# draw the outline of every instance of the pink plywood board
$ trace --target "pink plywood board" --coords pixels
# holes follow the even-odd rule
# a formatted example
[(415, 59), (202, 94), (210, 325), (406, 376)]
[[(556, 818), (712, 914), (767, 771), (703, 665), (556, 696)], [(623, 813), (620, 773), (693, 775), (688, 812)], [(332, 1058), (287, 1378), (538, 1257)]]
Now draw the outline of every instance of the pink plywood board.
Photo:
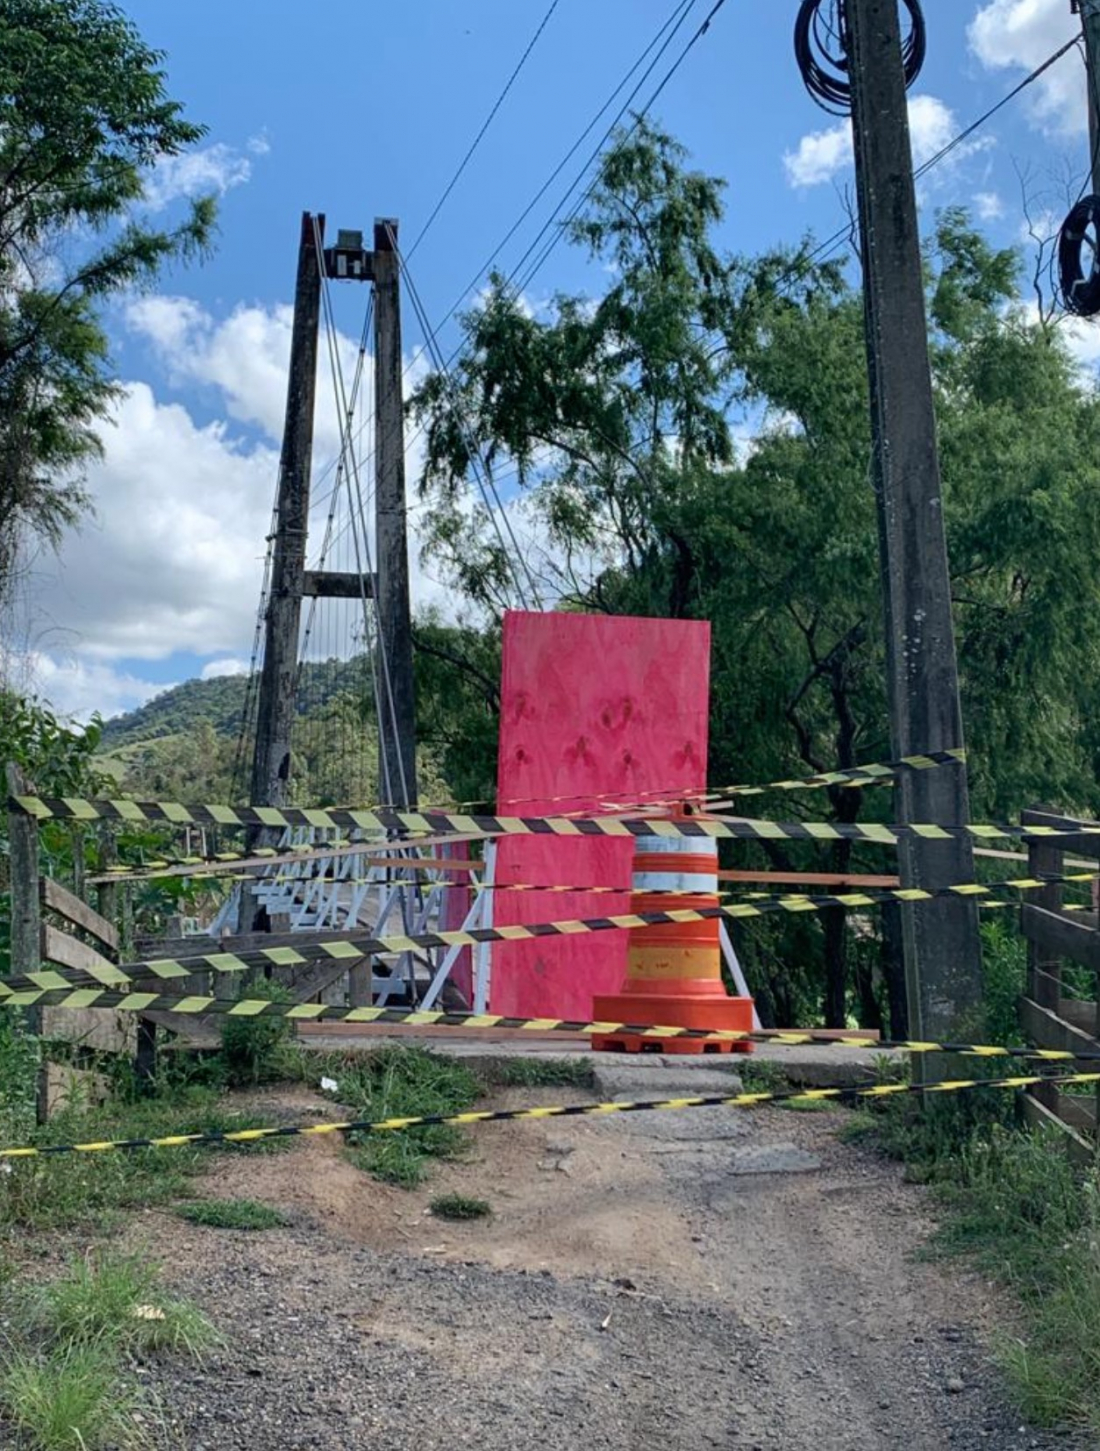
[[(710, 626), (704, 622), (510, 611), (504, 622), (501, 725), (498, 764), (498, 810), (503, 814), (546, 815), (599, 810), (604, 802), (697, 791), (706, 783)], [(496, 881), (619, 887), (621, 894), (494, 893), (494, 923), (501, 925), (601, 916), (629, 910), (633, 842), (612, 838), (506, 837), (498, 844)], [(509, 1015), (589, 1018), (594, 993), (617, 993), (625, 976), (627, 934), (608, 932), (586, 936), (493, 946), (492, 1011)]]

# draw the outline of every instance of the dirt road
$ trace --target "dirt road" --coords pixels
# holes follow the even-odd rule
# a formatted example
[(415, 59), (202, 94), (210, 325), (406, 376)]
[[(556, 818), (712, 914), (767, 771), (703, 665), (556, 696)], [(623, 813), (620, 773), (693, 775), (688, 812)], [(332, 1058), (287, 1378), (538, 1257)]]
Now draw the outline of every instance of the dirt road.
[[(1025, 1430), (1011, 1411), (987, 1350), (988, 1336), (1004, 1324), (1004, 1302), (979, 1278), (915, 1258), (930, 1229), (926, 1191), (902, 1183), (898, 1169), (836, 1139), (842, 1112), (709, 1111), (508, 1124), (476, 1130), (468, 1161), (437, 1166), (424, 1190), (408, 1192), (381, 1186), (351, 1169), (331, 1140), (301, 1140), (284, 1156), (219, 1160), (203, 1192), (260, 1199), (287, 1210), (292, 1227), (259, 1235), (196, 1228), (158, 1211), (137, 1216), (126, 1237), (164, 1262), (175, 1286), (197, 1300), (229, 1336), (229, 1348), (200, 1370), (147, 1369), (181, 1441), (194, 1451), (413, 1451), (469, 1446), (484, 1451), (719, 1447), (747, 1451), (875, 1451), (880, 1448), (1086, 1451), (1086, 1441)], [(491, 1200), (493, 1220), (456, 1225), (429, 1216), (427, 1200), (451, 1189)], [(586, 1095), (542, 1089), (500, 1095), (507, 1107)]]

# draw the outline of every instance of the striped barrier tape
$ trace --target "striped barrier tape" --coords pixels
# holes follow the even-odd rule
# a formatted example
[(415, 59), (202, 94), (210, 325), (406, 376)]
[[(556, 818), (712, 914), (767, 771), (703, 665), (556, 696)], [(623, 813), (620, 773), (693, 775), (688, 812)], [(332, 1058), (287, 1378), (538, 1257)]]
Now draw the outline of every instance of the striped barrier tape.
[(648, 1111), (672, 1111), (713, 1107), (750, 1108), (777, 1102), (811, 1102), (880, 1099), (917, 1094), (941, 1094), (984, 1089), (1017, 1090), (1045, 1083), (1062, 1086), (1100, 1083), (1100, 1072), (1060, 1076), (1030, 1075), (997, 1079), (949, 1080), (920, 1084), (879, 1084), (860, 1087), (839, 1086), (783, 1091), (683, 1097), (653, 1100), (570, 1105), (556, 1105), (523, 1109), (472, 1111), (442, 1115), (424, 1115), (373, 1121), (355, 1120), (224, 1131), (214, 1131), (78, 1143), (0, 1148), (0, 1160), (54, 1157), (66, 1154), (230, 1144), (249, 1145), (272, 1139), (353, 1133), (372, 1134), (441, 1125), (469, 1126), (477, 1124), (587, 1116), (603, 1116)]
[(0, 1001), (0, 1007), (21, 1009), (35, 1006), (132, 1012), (167, 1011), (181, 1014), (238, 1017), (273, 1017), (298, 1022), (442, 1028), (468, 1034), (503, 1030), (593, 1036), (627, 1034), (653, 1040), (686, 1039), (717, 1043), (748, 1043), (787, 1046), (844, 1047), (925, 1055), (938, 1053), (981, 1058), (1022, 1058), (1050, 1062), (1100, 1062), (1100, 1048), (1093, 1052), (1033, 1048), (1025, 1045), (998, 1045), (917, 1040), (891, 1040), (854, 1031), (841, 1033), (810, 1029), (715, 1030), (648, 1023), (532, 1018), (435, 1010), (353, 1007), (315, 1003), (280, 1003), (265, 999), (234, 999), (205, 995), (180, 996), (76, 986), (64, 979), (54, 987), (16, 988)]
[[(841, 784), (864, 786), (890, 782), (900, 770), (921, 771), (947, 765), (965, 763), (966, 751), (960, 749), (906, 757), (896, 761), (819, 774), (812, 777), (775, 781), (761, 785), (736, 784), (723, 787), (695, 788), (711, 798), (733, 795), (750, 796), (775, 791), (794, 791), (802, 789), (819, 789)], [(257, 847), (248, 852), (221, 851), (204, 856), (195, 855), (158, 857), (136, 865), (114, 864), (103, 869), (103, 874), (124, 881), (143, 880), (160, 870), (189, 866), (228, 865), (248, 857), (303, 859), (325, 855), (325, 848), (292, 846), (287, 848)], [(681, 788), (677, 794), (666, 790), (636, 793), (636, 802), (660, 796), (663, 801), (681, 800), (696, 793), (694, 788)], [(324, 846), (337, 850), (357, 845), (363, 851), (371, 850), (370, 843), (353, 843), (349, 838), (338, 838)], [(446, 811), (479, 805), (476, 799), (457, 803), (457, 808), (441, 807), (428, 809)], [(546, 798), (555, 803), (592, 798), (573, 795)]]
[(404, 811), (213, 805), (119, 800), (14, 796), (8, 804), (37, 820), (110, 821), (133, 825), (156, 823), (234, 827), (307, 828), (340, 830), (493, 837), (516, 835), (579, 837), (627, 837), (652, 836), (742, 840), (783, 840), (821, 843), (848, 840), (896, 847), (902, 834), (927, 840), (1055, 839), (1066, 836), (1100, 836), (1100, 823), (1068, 821), (1065, 827), (1028, 827), (1012, 824), (972, 823), (947, 827), (931, 823), (859, 824), (694, 817), (674, 820), (650, 817), (512, 817)]
[(837, 785), (845, 785), (859, 787), (887, 783), (903, 771), (921, 772), (943, 766), (965, 764), (967, 757), (963, 748), (902, 757), (893, 761), (822, 773), (803, 778), (775, 781), (761, 785), (736, 784), (724, 787), (707, 788), (708, 796), (727, 795), (750, 796), (776, 791), (789, 792), (804, 790), (822, 789)]
[[(669, 787), (636, 792), (631, 799), (635, 801), (650, 801), (657, 797), (662, 802), (674, 802), (702, 794), (709, 797), (732, 795), (759, 795), (774, 791), (790, 792), (825, 788), (835, 785), (847, 785), (858, 787), (887, 783), (902, 771), (920, 772), (948, 765), (964, 764), (968, 756), (964, 748), (910, 755), (884, 763), (872, 763), (857, 767), (815, 774), (807, 777), (778, 780), (761, 784), (735, 784), (723, 786)], [(512, 805), (542, 800), (557, 804), (571, 801), (592, 800), (593, 792), (582, 795), (575, 794), (546, 797), (512, 798)], [(460, 809), (480, 805), (479, 798), (454, 803)]]
[(987, 899), (1007, 891), (1042, 889), (1054, 883), (1093, 882), (1095, 873), (1076, 873), (1040, 878), (1021, 878), (994, 884), (964, 883), (932, 891), (916, 888), (878, 889), (818, 896), (784, 896), (751, 901), (737, 901), (713, 907), (609, 915), (605, 917), (388, 936), (305, 942), (298, 947), (281, 946), (240, 953), (211, 953), (179, 958), (151, 958), (117, 966), (107, 963), (88, 969), (88, 976), (103, 986), (116, 986), (151, 977), (167, 979), (208, 972), (241, 972), (253, 968), (298, 966), (315, 961), (360, 961), (363, 957), (498, 942), (513, 942), (715, 920), (756, 919), (777, 913), (798, 914), (841, 908), (858, 909), (896, 902), (915, 904), (950, 898)]

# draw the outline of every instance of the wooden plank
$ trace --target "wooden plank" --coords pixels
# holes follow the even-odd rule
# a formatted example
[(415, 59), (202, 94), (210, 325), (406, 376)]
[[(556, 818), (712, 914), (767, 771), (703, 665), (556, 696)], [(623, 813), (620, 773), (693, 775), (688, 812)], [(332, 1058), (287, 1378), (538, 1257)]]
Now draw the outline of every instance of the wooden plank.
[(298, 947), (320, 941), (332, 942), (360, 940), (372, 934), (365, 928), (354, 931), (282, 932), (237, 934), (216, 938), (203, 934), (161, 939), (144, 937), (138, 939), (137, 951), (140, 958), (185, 958), (214, 953), (243, 953), (271, 948)]
[(1055, 1110), (1062, 1122), (1088, 1135), (1094, 1134), (1096, 1127), (1096, 1110), (1094, 1101), (1079, 1095), (1071, 1095), (1059, 1091)]
[(1082, 1033), (1096, 1037), (1097, 1021), (1097, 1004), (1093, 1002), (1062, 998), (1058, 1010), (1058, 1015)]
[(95, 949), (47, 923), (42, 925), (41, 938), (41, 958), (47, 962), (101, 977), (114, 971), (116, 965)]
[(1019, 1004), (1020, 1021), (1024, 1034), (1040, 1047), (1057, 1051), (1094, 1054), (1100, 1049), (1100, 1044), (1090, 1033), (1082, 1031), (1063, 1019), (1055, 1012), (1025, 997)]
[(348, 599), (374, 599), (375, 584), (374, 576), (343, 572), (306, 570), (303, 577), (303, 596), (308, 597)]
[[(1045, 1007), (1056, 1008), (1059, 996), (1061, 980), (1061, 962), (1057, 952), (1046, 952), (1046, 943), (1029, 940), (1027, 953), (1028, 973), (1028, 991), (1030, 996)], [(1028, 846), (1029, 874), (1034, 877), (1062, 874), (1065, 853), (1058, 846), (1032, 842)], [(1061, 885), (1052, 882), (1031, 899), (1032, 905), (1053, 913), (1062, 907), (1064, 893)], [(1041, 815), (1039, 811), (1022, 813), (1022, 818), (1026, 824), (1030, 817)]]
[(52, 1114), (65, 1107), (73, 1106), (83, 1111), (92, 1106), (102, 1106), (111, 1096), (111, 1083), (106, 1075), (68, 1063), (49, 1063), (44, 1066), (48, 1112)]
[(56, 1007), (43, 1008), (42, 1034), (45, 1039), (58, 1041), (101, 1052), (130, 1054), (134, 1051), (136, 1040), (136, 1025), (133, 1014), (127, 1014), (101, 1009), (71, 1009)]
[(759, 883), (764, 884), (789, 884), (797, 886), (818, 886), (834, 888), (876, 888), (887, 889), (900, 887), (900, 878), (896, 875), (853, 874), (732, 870), (724, 870), (717, 873), (719, 882)]
[(1056, 839), (1056, 849), (1060, 852), (1073, 852), (1094, 860), (1100, 859), (1100, 824), (1098, 824), (1098, 834), (1074, 832), (1074, 828), (1082, 823), (1080, 818), (1067, 817), (1048, 808), (1035, 808), (1021, 812), (1021, 822), (1025, 827), (1038, 826), (1057, 829), (1068, 834)]
[[(1021, 925), (1024, 936), (1041, 950), (1042, 961), (1039, 965), (1050, 974), (1048, 962), (1065, 956), (1095, 971), (1100, 971), (1100, 934), (1078, 919), (1028, 903), (1022, 907)], [(1032, 995), (1047, 1006), (1056, 1007), (1058, 1000), (1057, 994), (1052, 1000), (1045, 1000), (1046, 996), (1038, 983)]]
[[(41, 906), (39, 896), (38, 829), (36, 820), (18, 811), (8, 813), (9, 873), (11, 893), (10, 955), (11, 972), (18, 976), (38, 969), (40, 965)], [(49, 1109), (48, 1072), (46, 1062), (41, 1060), (36, 1077), (36, 1120), (40, 1125), (46, 1122)], [(15, 763), (7, 763), (5, 777), (9, 795), (31, 794), (34, 785)], [(23, 1013), (23, 1023), (29, 1035), (37, 1035), (42, 1029), (42, 1008), (32, 1006)]]
[[(982, 858), (1016, 862), (1029, 862), (1029, 855), (1025, 852), (1004, 851), (988, 848), (974, 848), (974, 856)], [(1077, 857), (1067, 857), (1064, 861), (1065, 870), (1071, 871), (1075, 870), (1090, 871), (1095, 870), (1097, 866), (1096, 860), (1088, 860)]]
[(40, 897), (44, 906), (95, 937), (101, 945), (112, 951), (118, 951), (120, 941), (117, 929), (108, 921), (65, 887), (48, 877), (43, 877), (40, 883)]
[(1032, 1127), (1053, 1128), (1058, 1131), (1067, 1153), (1074, 1162), (1086, 1167), (1092, 1167), (1096, 1160), (1096, 1151), (1094, 1146), (1060, 1119), (1053, 1111), (1040, 1103), (1028, 1093), (1023, 1096), (1023, 1105), (1025, 1116)]
[(192, 1016), (165, 1010), (154, 1010), (141, 1016), (158, 1028), (165, 1029), (177, 1035), (181, 1041), (179, 1046), (204, 1050), (217, 1050), (222, 1043), (217, 1019), (213, 1017)]

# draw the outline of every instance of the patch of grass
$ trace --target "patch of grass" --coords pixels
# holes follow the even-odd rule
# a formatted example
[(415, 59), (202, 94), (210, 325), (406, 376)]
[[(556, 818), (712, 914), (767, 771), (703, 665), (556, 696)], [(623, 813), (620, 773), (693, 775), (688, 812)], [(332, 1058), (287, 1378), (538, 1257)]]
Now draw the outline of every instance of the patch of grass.
[(488, 1081), (494, 1086), (574, 1087), (585, 1088), (594, 1084), (594, 1068), (589, 1058), (515, 1058), (505, 1060), (491, 1069), (487, 1074)]
[(792, 1083), (782, 1065), (774, 1060), (760, 1059), (753, 1056), (745, 1056), (737, 1070), (746, 1092), (755, 1093), (765, 1093), (784, 1092), (792, 1089)]
[(289, 1221), (286, 1216), (272, 1206), (246, 1199), (230, 1200), (194, 1200), (175, 1207), (175, 1212), (180, 1218), (205, 1227), (246, 1231), (261, 1231), (288, 1226)]
[(9, 1421), (36, 1451), (97, 1451), (101, 1448), (134, 1448), (142, 1443), (133, 1414), (137, 1404), (137, 1392), (119, 1379), (116, 1350), (107, 1343), (69, 1343), (41, 1354), (27, 1349), (13, 1352), (0, 1372), (0, 1402)]
[[(247, 1087), (273, 1081), (280, 1076), (279, 1063), (280, 1050), (290, 1040), (293, 1030), (290, 1020), (278, 1017), (236, 1017), (228, 1015), (222, 1018), (221, 1037), (222, 1044), (221, 1055), (226, 1081), (230, 1087)], [(273, 980), (258, 980), (240, 984), (238, 998), (261, 999), (278, 1003), (288, 1003), (293, 1000), (286, 988)]]
[[(272, 1139), (251, 1146), (223, 1145), (76, 1154), (8, 1161), (11, 1172), (0, 1173), (0, 1231), (6, 1228), (59, 1229), (95, 1220), (101, 1226), (105, 1214), (128, 1208), (169, 1202), (188, 1193), (190, 1179), (205, 1169), (210, 1152), (270, 1152), (286, 1144)], [(264, 1119), (232, 1110), (214, 1090), (194, 1090), (165, 1099), (130, 1101), (113, 1099), (97, 1109), (66, 1109), (28, 1136), (28, 1142), (40, 1145), (167, 1136), (177, 1134), (232, 1130), (260, 1126)]]
[(1100, 1169), (1084, 1174), (1070, 1162), (1055, 1131), (1033, 1132), (1020, 1127), (1011, 1095), (992, 1090), (929, 1100), (923, 1107), (917, 1100), (895, 1101), (853, 1116), (850, 1135), (874, 1136), (887, 1153), (906, 1161), (908, 1177), (931, 1183), (944, 1211), (928, 1250), (934, 1257), (960, 1256), (1006, 1286), (1020, 1302), (1024, 1312), (1016, 1334), (1002, 1336), (998, 1352), (1022, 1414), (1044, 1427), (1076, 1423), (1100, 1434)]
[[(468, 1109), (479, 1099), (481, 1088), (472, 1073), (460, 1063), (419, 1049), (396, 1047), (374, 1054), (325, 1060), (323, 1065), (314, 1063), (313, 1072), (334, 1078), (338, 1085), (336, 1096), (358, 1118), (370, 1120), (452, 1114)], [(353, 1163), (387, 1182), (413, 1188), (422, 1181), (430, 1157), (454, 1158), (465, 1144), (460, 1130), (452, 1125), (430, 1125), (407, 1130), (351, 1135), (348, 1153)]]
[(852, 1112), (837, 1131), (837, 1136), (841, 1142), (855, 1144), (878, 1140), (882, 1121), (874, 1114), (862, 1109), (857, 1109)]
[(113, 1342), (146, 1352), (167, 1351), (198, 1359), (220, 1342), (220, 1336), (209, 1320), (190, 1302), (164, 1297), (159, 1291), (157, 1269), (132, 1257), (109, 1254), (85, 1257), (74, 1262), (62, 1276), (41, 1292), (40, 1315), (44, 1328), (56, 1342), (78, 1344)]
[(437, 1217), (454, 1221), (465, 1221), (491, 1217), (492, 1209), (488, 1201), (456, 1194), (449, 1194), (434, 1198), (430, 1204), (431, 1213)]

